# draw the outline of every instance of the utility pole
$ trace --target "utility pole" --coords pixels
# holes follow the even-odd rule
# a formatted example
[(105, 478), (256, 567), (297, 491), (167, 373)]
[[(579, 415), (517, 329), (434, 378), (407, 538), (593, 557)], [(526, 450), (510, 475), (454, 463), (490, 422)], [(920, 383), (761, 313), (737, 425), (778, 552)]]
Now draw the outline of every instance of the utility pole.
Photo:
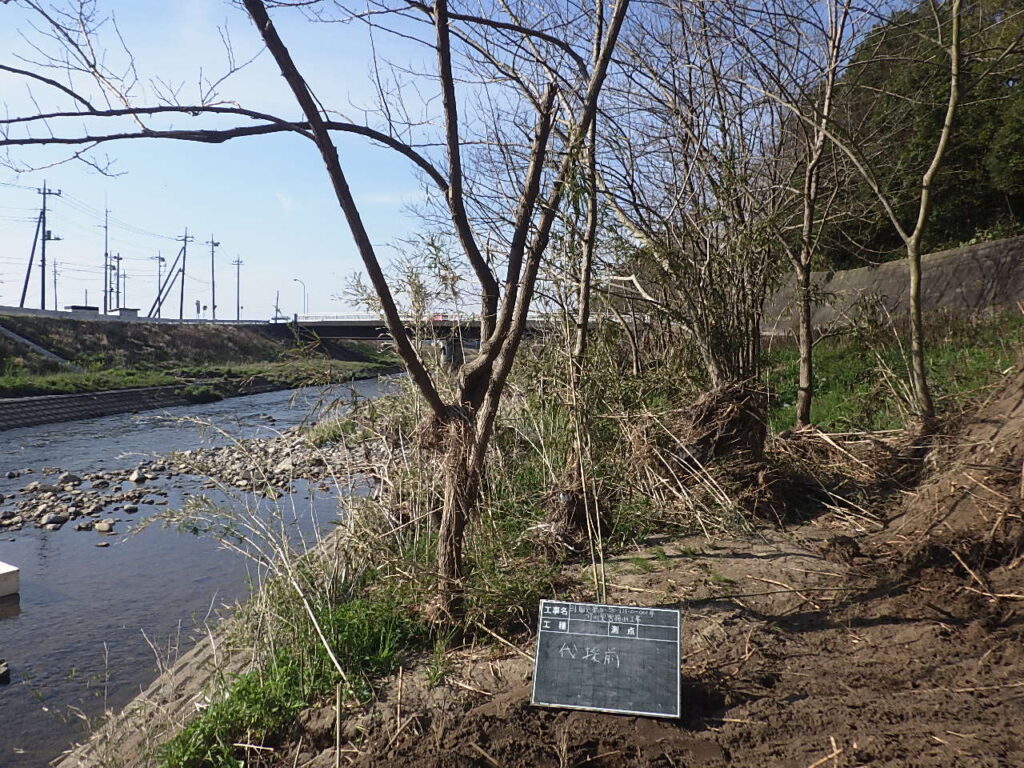
[(54, 310), (58, 311), (58, 297), (57, 290), (58, 264), (55, 259), (52, 264), (53, 288), (53, 294)]
[(104, 277), (103, 298), (103, 313), (108, 314), (110, 309), (109, 302), (109, 209), (107, 209), (105, 203), (103, 228), (104, 230), (104, 266), (103, 273)]
[(215, 248), (221, 244), (214, 240), (211, 233), (211, 239), (205, 243), (210, 245), (210, 259), (211, 281), (211, 307), (212, 319), (216, 321), (216, 311), (217, 307), (216, 303), (215, 276)]
[(113, 311), (115, 308), (113, 299), (114, 297), (114, 290), (111, 285), (112, 275), (115, 269), (115, 265), (112, 263), (108, 263), (104, 277), (104, 287), (105, 295), (108, 299), (108, 311)]
[(238, 257), (231, 262), (236, 268), (236, 322), (240, 321), (240, 267), (244, 262)]
[(29, 262), (26, 271), (25, 278), (20, 300), (19, 307), (24, 308), (28, 289), (33, 266), (36, 248), (39, 241), (42, 224), (42, 212), (37, 218), (36, 228), (33, 239)]
[(184, 301), (185, 285), (186, 269), (187, 247), (188, 243), (194, 241), (194, 238), (188, 235), (187, 226), (181, 238), (176, 239), (182, 243), (182, 257), (180, 270), (181, 282), (180, 289), (179, 312), (179, 319), (184, 320)]
[(150, 259), (156, 260), (158, 269), (158, 278), (157, 285), (158, 291), (157, 295), (156, 316), (160, 318), (160, 303), (159, 301), (162, 288), (162, 267), (166, 260), (158, 250), (158, 255)]
[(119, 291), (122, 306), (127, 303), (126, 291), (128, 276), (126, 272), (120, 274), (120, 279), (123, 286)]
[(115, 275), (114, 280), (115, 284), (116, 300), (117, 308), (119, 309), (123, 307), (121, 292), (121, 264), (122, 258), (119, 252), (112, 258), (115, 263)]
[(37, 192), (42, 195), (41, 224), (42, 233), (41, 250), (41, 261), (40, 265), (41, 273), (41, 288), (40, 308), (46, 310), (46, 283), (47, 279), (46, 270), (46, 243), (52, 240), (54, 241), (62, 239), (52, 235), (46, 224), (47, 202), (47, 196), (61, 196), (62, 190), (49, 190), (44, 179), (42, 190), (38, 188)]

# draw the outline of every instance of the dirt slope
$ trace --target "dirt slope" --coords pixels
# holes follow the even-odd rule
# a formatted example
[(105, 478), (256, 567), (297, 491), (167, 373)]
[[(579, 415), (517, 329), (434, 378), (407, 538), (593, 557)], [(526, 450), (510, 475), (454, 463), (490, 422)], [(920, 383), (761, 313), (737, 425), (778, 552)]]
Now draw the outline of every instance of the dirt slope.
[[(660, 541), (608, 563), (609, 602), (680, 608), (684, 613), (683, 717), (675, 722), (530, 707), (531, 640), (459, 651), (446, 677), (424, 660), (391, 681), (376, 704), (343, 720), (342, 763), (365, 767), (554, 766), (717, 766), (818, 768), (848, 766), (1024, 766), (1024, 569), (1021, 552), (1021, 468), (1024, 434), (1024, 373), (1018, 373), (966, 424), (951, 447), (935, 453), (922, 488), (895, 508), (885, 528), (868, 535), (849, 530), (843, 518), (829, 514), (790, 532), (767, 531), (751, 541)], [(333, 707), (308, 710), (279, 765), (325, 767), (335, 765)]]

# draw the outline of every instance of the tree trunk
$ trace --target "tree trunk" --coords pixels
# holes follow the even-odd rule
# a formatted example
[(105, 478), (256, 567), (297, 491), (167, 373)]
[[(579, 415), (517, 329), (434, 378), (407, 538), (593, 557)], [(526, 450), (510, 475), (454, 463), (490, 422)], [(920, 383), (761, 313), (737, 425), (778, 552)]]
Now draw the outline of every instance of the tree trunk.
[(811, 424), (811, 407), (813, 395), (813, 337), (810, 281), (811, 275), (810, 264), (799, 266), (798, 273), (797, 298), (798, 306), (799, 383), (796, 405), (796, 427), (803, 427)]
[(455, 418), (444, 426), (447, 430), (443, 471), (444, 475), (444, 499), (438, 533), (437, 550), (438, 576), (438, 595), (442, 612), (450, 617), (459, 611), (463, 587), (463, 548), (466, 526), (477, 504), (483, 464), (473, 458), (474, 426), (469, 419)]
[(910, 294), (911, 352), (911, 381), (913, 388), (917, 414), (928, 428), (936, 415), (928, 385), (925, 364), (925, 349), (921, 289), (921, 257), (919, 240), (912, 238), (907, 245), (907, 254), (910, 273)]

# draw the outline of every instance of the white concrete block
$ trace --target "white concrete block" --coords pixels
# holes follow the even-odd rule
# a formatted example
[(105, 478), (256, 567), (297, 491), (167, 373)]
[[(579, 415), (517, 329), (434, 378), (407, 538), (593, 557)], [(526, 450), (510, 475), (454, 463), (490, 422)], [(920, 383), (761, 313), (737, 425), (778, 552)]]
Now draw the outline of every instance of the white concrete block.
[(19, 593), (20, 570), (17, 567), (0, 561), (0, 597)]

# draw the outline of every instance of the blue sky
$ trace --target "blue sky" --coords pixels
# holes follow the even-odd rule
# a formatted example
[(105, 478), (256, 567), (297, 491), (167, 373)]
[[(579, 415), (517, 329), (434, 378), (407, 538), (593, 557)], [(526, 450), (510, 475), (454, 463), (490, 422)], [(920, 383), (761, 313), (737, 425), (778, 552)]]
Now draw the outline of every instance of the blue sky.
[[(58, 264), (57, 297), (60, 305), (84, 302), (101, 305), (104, 205), (111, 211), (110, 250), (121, 254), (127, 275), (124, 305), (148, 309), (156, 293), (156, 254), (172, 260), (180, 246), (173, 239), (187, 228), (196, 240), (190, 247), (185, 301), (187, 317), (195, 317), (195, 300), (210, 304), (210, 252), (203, 242), (215, 237), (218, 318), (235, 317), (235, 271), (230, 261), (241, 257), (242, 317), (270, 318), (278, 290), (283, 313), (301, 312), (302, 288), (295, 278), (305, 281), (311, 314), (354, 311), (340, 295), (347, 277), (361, 266), (314, 146), (300, 137), (279, 135), (241, 139), (215, 146), (184, 142), (137, 140), (106, 144), (97, 154), (111, 157), (120, 176), (111, 179), (77, 161), (23, 174), (0, 168), (0, 305), (18, 304), (41, 198), (35, 190), (44, 182), (65, 192), (65, 198), (51, 198), (48, 228), (64, 240), (48, 243), (48, 260)], [(260, 39), (244, 14), (224, 0), (184, 0), (172, 3), (119, 0), (99, 0), (102, 14), (113, 13), (147, 89), (152, 75), (183, 86), (181, 101), (193, 101), (200, 70), (215, 77), (224, 69), (226, 57), (217, 26), (229, 31), (237, 60), (246, 60), (261, 49)], [(353, 122), (364, 121), (358, 106), (373, 106), (369, 38), (362, 24), (313, 24), (292, 10), (273, 14), (280, 33), (319, 97), (330, 108), (345, 110)], [(423, 187), (405, 159), (356, 138), (340, 138), (342, 161), (374, 242), (384, 247), (416, 232), (418, 223), (407, 207), (424, 199)], [(290, 118), (300, 115), (271, 58), (265, 53), (219, 89), (221, 98)], [(26, 12), (12, 4), (0, 4), (0, 51), (28, 53)], [(377, 36), (376, 49), (401, 64), (423, 67), (430, 53), (411, 44)], [(0, 73), (0, 97), (10, 115), (32, 111), (24, 80)], [(13, 158), (37, 165), (52, 163), (64, 156), (58, 149), (16, 151)], [(67, 108), (67, 100), (52, 99), (44, 88), (32, 87), (33, 96), (45, 106)], [(26, 306), (39, 306), (39, 275), (33, 270)], [(106, 33), (111, 64), (118, 62), (115, 37)], [(52, 307), (53, 274), (48, 266), (48, 306)], [(6, 52), (0, 62), (29, 68)], [(175, 117), (174, 127), (194, 127), (188, 118)], [(156, 103), (152, 94), (137, 101)]]

